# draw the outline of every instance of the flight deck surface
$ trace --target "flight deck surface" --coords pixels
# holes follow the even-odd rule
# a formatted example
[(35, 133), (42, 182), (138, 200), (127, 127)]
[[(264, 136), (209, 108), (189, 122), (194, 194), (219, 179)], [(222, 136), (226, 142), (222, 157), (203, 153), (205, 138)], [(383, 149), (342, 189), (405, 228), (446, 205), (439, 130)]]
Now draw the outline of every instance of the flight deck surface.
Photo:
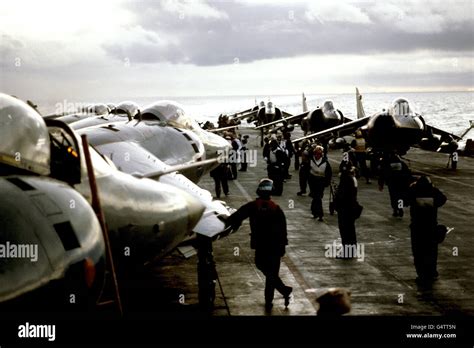
[[(294, 170), (293, 160), (290, 170), (292, 177), (284, 185), (283, 196), (273, 198), (283, 209), (287, 217), (289, 245), (282, 260), (280, 274), (283, 281), (294, 288), (291, 305), (285, 310), (282, 297), (277, 293), (271, 315), (315, 315), (318, 308), (316, 297), (333, 287), (343, 287), (351, 292), (352, 311), (347, 315), (359, 316), (374, 315), (402, 316), (464, 314), (474, 314), (474, 264), (472, 227), (474, 199), (474, 158), (461, 157), (456, 171), (446, 168), (447, 155), (429, 152), (414, 148), (404, 157), (412, 172), (430, 175), (434, 184), (448, 197), (447, 203), (439, 209), (439, 223), (455, 228), (439, 246), (438, 257), (439, 278), (430, 289), (419, 287), (415, 281), (416, 275), (412, 256), (409, 225), (410, 216), (408, 207), (403, 218), (393, 217), (387, 188), (382, 192), (378, 191), (377, 179), (372, 179), (372, 184), (366, 184), (364, 178), (359, 178), (358, 199), (364, 208), (361, 218), (356, 221), (357, 240), (364, 248), (364, 258), (347, 260), (325, 257), (327, 247), (340, 240), (336, 215), (329, 215), (329, 188), (325, 190), (323, 205), (325, 214), (323, 223), (313, 218), (310, 209), (311, 197), (299, 195), (298, 172)], [(263, 294), (265, 283), (264, 275), (255, 268), (254, 251), (250, 249), (249, 225), (247, 220), (237, 232), (214, 243), (214, 257), (218, 274), (214, 316), (231, 316), (265, 315)], [(130, 302), (130, 311), (160, 311), (177, 314), (198, 311), (197, 256), (185, 259), (177, 250), (164, 259), (156, 263), (134, 283), (143, 296)], [(229, 181), (230, 195), (221, 197), (234, 209), (256, 197), (255, 190), (260, 179), (266, 177), (266, 168), (256, 131), (243, 129), (241, 133), (250, 135), (248, 147), (258, 152), (256, 167), (249, 167), (246, 172), (238, 172), (237, 180)], [(333, 171), (333, 180), (338, 181), (337, 173), (343, 150), (329, 150), (329, 158)], [(201, 187), (214, 192), (213, 178), (207, 177), (200, 181)]]

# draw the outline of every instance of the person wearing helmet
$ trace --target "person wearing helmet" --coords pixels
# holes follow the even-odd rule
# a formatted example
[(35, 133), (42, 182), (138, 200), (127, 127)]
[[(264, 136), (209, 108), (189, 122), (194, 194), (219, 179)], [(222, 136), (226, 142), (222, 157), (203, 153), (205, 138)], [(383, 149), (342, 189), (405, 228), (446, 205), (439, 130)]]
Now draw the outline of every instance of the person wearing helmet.
[(446, 196), (437, 188), (432, 183), (428, 176), (421, 176), (418, 180), (411, 184), (408, 190), (408, 203), (410, 207), (411, 222), (410, 226), (412, 250), (414, 259), (415, 268), (418, 276), (417, 282), (421, 284), (429, 284), (438, 278), (437, 265), (438, 243), (439, 242), (437, 230), (438, 226), (437, 215), (438, 208), (445, 204), (447, 200)]
[(32, 173), (40, 175), (50, 175), (50, 163), (51, 157), (50, 140), (48, 130), (43, 118), (39, 115), (37, 111), (25, 103), (11, 96), (0, 93), (0, 175), (6, 175), (17, 173)]
[(251, 231), (250, 235), (250, 239), (251, 248), (255, 250), (255, 263), (257, 267), (266, 276), (265, 287), (265, 308), (268, 312), (272, 309), (275, 289), (283, 295), (286, 308), (289, 304), (292, 287), (286, 286), (280, 278), (279, 273), (281, 259), (285, 254), (285, 248), (288, 243), (286, 218), (284, 212), (275, 202), (271, 200), (271, 196), (273, 189), (273, 181), (269, 179), (262, 179), (259, 184), (256, 192), (259, 198), (244, 205), (228, 218), (227, 223), (233, 226), (234, 229), (238, 229), (244, 219), (249, 218)]

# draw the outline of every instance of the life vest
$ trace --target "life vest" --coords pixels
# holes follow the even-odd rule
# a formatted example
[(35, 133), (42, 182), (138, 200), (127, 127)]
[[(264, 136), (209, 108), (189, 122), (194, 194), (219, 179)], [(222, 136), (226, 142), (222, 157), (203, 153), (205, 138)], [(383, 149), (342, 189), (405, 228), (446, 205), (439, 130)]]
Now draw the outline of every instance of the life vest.
[(364, 138), (356, 138), (355, 141), (354, 151), (357, 152), (365, 152), (366, 148), (366, 143)]
[(277, 155), (278, 151), (284, 151), (279, 147), (278, 146), (275, 150), (271, 150), (269, 154), (269, 162), (272, 164), (279, 164), (278, 160), (278, 156)]
[(313, 157), (311, 160), (310, 166), (311, 164), (310, 170), (310, 174), (311, 174), (318, 177), (324, 177), (326, 176), (326, 172), (327, 162), (324, 158), (320, 158), (319, 163)]

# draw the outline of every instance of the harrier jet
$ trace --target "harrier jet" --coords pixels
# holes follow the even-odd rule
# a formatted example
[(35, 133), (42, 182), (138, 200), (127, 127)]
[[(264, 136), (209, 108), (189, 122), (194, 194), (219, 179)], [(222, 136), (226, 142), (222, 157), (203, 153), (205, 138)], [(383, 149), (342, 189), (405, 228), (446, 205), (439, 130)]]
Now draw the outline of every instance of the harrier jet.
[[(0, 263), (0, 302), (7, 301), (42, 288), (55, 280), (82, 283), (85, 288), (92, 288), (103, 274), (104, 243), (100, 226), (90, 205), (92, 194), (85, 158), (85, 150), (76, 133), (66, 124), (57, 120), (43, 120), (36, 111), (20, 101), (6, 95), (0, 95), (0, 132), (2, 139), (0, 146), (0, 185), (4, 194), (0, 195), (0, 219), (2, 226), (0, 237), (0, 252), (3, 256)], [(130, 259), (136, 262), (143, 262), (166, 254), (195, 232), (214, 238), (227, 231), (224, 223), (215, 221), (216, 214), (230, 214), (224, 207), (212, 216), (203, 214), (206, 207), (199, 195), (211, 194), (203, 190), (190, 194), (190, 187), (198, 187), (183, 177), (168, 184), (149, 179), (144, 175), (133, 176), (119, 171), (109, 159), (95, 151), (93, 147), (88, 147), (99, 194), (113, 247), (121, 256), (128, 247)], [(160, 171), (147, 173), (154, 179), (160, 177), (173, 177), (174, 169), (153, 158), (154, 168)], [(140, 167), (130, 165), (131, 171), (140, 172)], [(24, 255), (32, 257), (18, 258), (20, 246)], [(32, 251), (27, 255), (28, 246), (33, 246)]]
[(358, 129), (360, 129), (368, 144), (374, 152), (379, 153), (395, 152), (399, 155), (405, 155), (411, 146), (419, 146), (425, 149), (434, 151), (438, 150), (441, 144), (446, 143), (451, 144), (449, 151), (455, 151), (457, 148), (457, 141), (461, 139), (460, 137), (427, 124), (421, 115), (417, 114), (412, 110), (408, 101), (402, 97), (395, 100), (389, 109), (378, 112), (371, 116), (366, 117), (359, 92), (356, 88), (356, 95), (358, 119), (350, 122), (346, 123), (318, 132), (294, 140), (293, 142), (311, 138), (318, 138), (330, 135), (334, 137), (339, 137), (346, 134), (353, 133)]
[(284, 129), (288, 128), (291, 130), (293, 125), (299, 124), (305, 135), (309, 133), (315, 133), (341, 124), (345, 122), (350, 122), (351, 120), (344, 117), (341, 111), (335, 108), (333, 103), (330, 99), (325, 101), (322, 108), (318, 107), (312, 110), (308, 110), (305, 94), (302, 95), (303, 101), (303, 113), (300, 114), (279, 119), (275, 121), (263, 124), (257, 127), (257, 129), (264, 128), (281, 124)]
[[(131, 120), (136, 116), (140, 114), (139, 106), (135, 103), (130, 101), (126, 101), (118, 104), (112, 109), (111, 109), (110, 113), (93, 116), (78, 120), (74, 120), (74, 118), (72, 122), (66, 122), (75, 130), (92, 126), (113, 123), (113, 122)], [(61, 117), (60, 120), (64, 120)]]
[(248, 123), (254, 123), (257, 127), (261, 129), (261, 146), (263, 146), (264, 129), (257, 126), (264, 125), (275, 121), (280, 120), (284, 117), (287, 118), (293, 116), (277, 107), (270, 101), (265, 104), (262, 100), (259, 105), (254, 107), (235, 114), (229, 115), (233, 119), (241, 119), (246, 118)]
[[(108, 148), (108, 154), (111, 160), (115, 163), (119, 169), (129, 168), (129, 159), (146, 158), (151, 164), (159, 161), (171, 166), (201, 163), (190, 169), (182, 168), (181, 173), (194, 182), (198, 182), (201, 177), (217, 166), (217, 158), (222, 154), (228, 153), (230, 145), (224, 138), (202, 129), (195, 120), (185, 114), (183, 107), (172, 101), (160, 101), (146, 107), (131, 121), (115, 122), (99, 126), (83, 128), (79, 130), (79, 134), (87, 134), (92, 144), (97, 147)], [(143, 164), (135, 161), (135, 165), (139, 166)], [(163, 169), (159, 168), (154, 171)]]

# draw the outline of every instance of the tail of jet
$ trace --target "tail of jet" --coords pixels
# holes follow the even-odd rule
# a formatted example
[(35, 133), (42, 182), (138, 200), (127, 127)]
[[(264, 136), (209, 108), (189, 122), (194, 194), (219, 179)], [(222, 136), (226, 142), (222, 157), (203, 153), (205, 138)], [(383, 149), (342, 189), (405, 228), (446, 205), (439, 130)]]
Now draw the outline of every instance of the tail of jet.
[(302, 103), (303, 113), (308, 111), (308, 108), (305, 95), (306, 94), (302, 93)]
[(362, 102), (362, 96), (359, 91), (357, 87), (356, 88), (356, 96), (357, 114), (357, 118), (360, 119), (364, 117), (365, 117), (365, 113)]

